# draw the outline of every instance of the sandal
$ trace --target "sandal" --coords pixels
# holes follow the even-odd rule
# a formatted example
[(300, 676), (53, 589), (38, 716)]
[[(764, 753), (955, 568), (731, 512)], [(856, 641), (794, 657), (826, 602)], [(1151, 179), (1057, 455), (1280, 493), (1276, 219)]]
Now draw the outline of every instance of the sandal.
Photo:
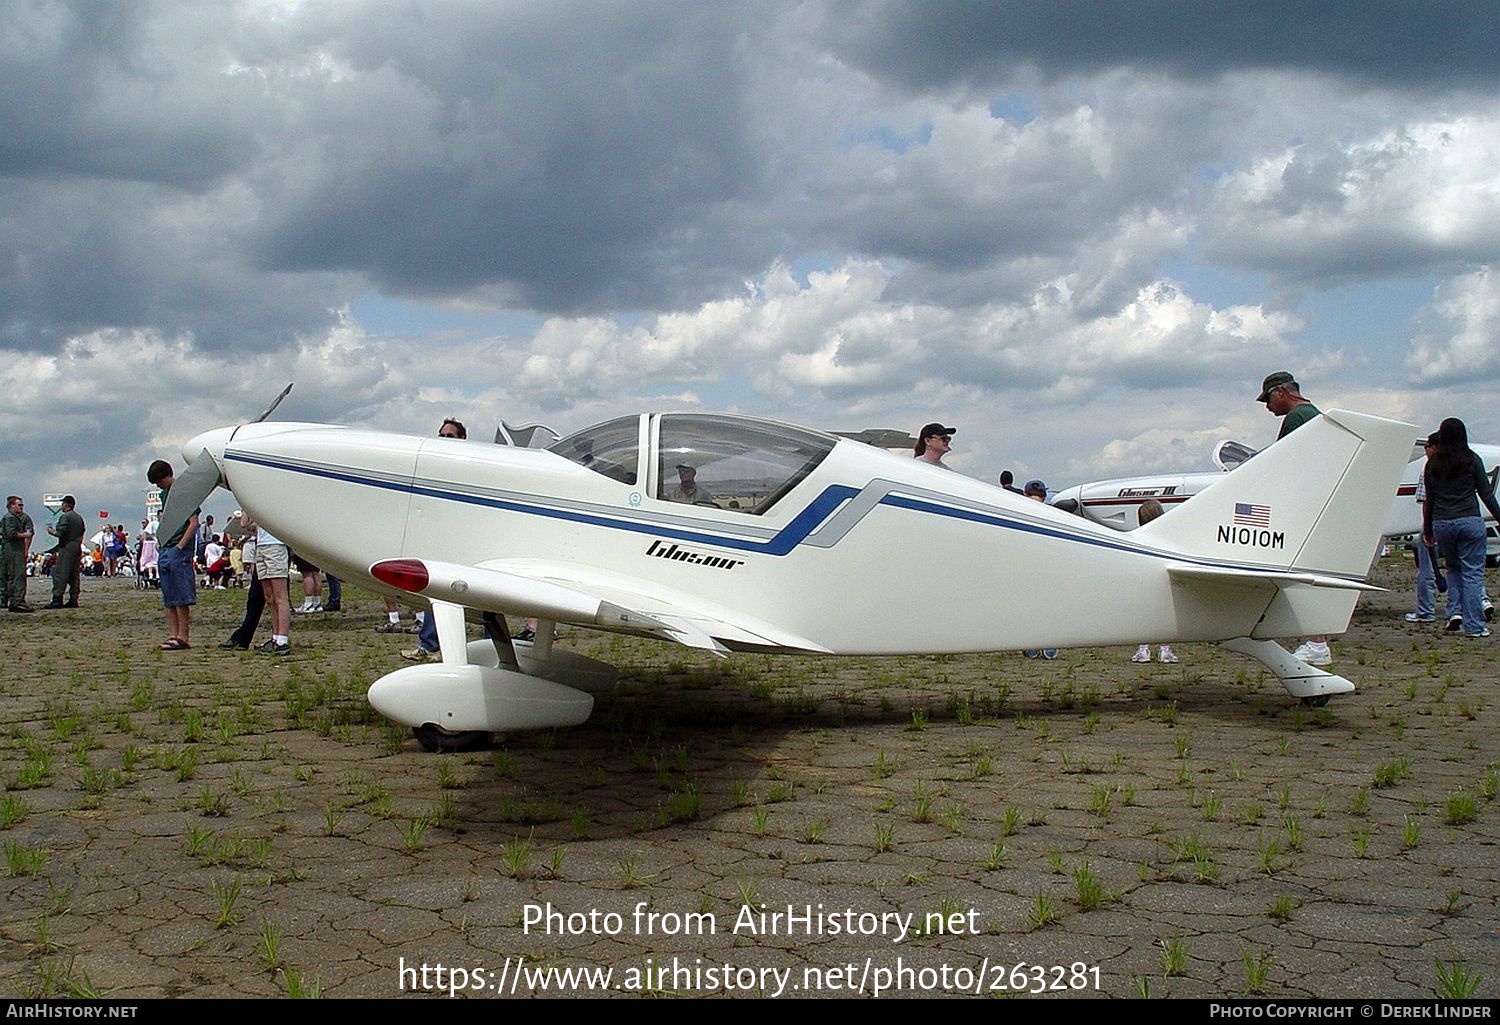
[(191, 646), (188, 642), (176, 637), (172, 637), (160, 646), (161, 650), (166, 651), (172, 651), (189, 649)]

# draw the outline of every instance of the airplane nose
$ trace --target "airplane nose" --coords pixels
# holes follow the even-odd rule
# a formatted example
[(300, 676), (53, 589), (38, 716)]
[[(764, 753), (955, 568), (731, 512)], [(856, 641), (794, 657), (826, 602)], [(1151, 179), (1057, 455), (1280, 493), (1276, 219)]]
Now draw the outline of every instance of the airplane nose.
[(237, 427), (221, 427), (204, 432), (187, 441), (182, 450), (183, 459), (189, 466), (205, 448), (216, 462), (222, 465), (223, 452)]

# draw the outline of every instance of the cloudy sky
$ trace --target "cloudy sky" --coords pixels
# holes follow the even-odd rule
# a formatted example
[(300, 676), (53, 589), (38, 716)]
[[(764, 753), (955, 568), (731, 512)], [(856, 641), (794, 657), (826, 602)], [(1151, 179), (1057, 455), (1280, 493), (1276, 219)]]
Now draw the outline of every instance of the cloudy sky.
[(1253, 399), (1266, 372), (1291, 368), (1314, 401), (1411, 419), (1427, 430), (1446, 414), (1466, 418), (1475, 440), (1500, 442), (1500, 9), (1492, 3), (1104, 0), (1074, 3), (811, 0), (804, 2), (277, 2), (0, 0), (0, 477), (36, 511), (43, 491), (76, 491), (81, 509), (139, 516), (146, 465), (201, 429), (256, 415), (289, 379), (297, 385), (281, 416), (427, 432), (451, 414), (485, 435), (501, 417), (569, 430), (641, 408), (732, 410), (833, 429), (958, 424), (953, 466), (990, 481), (1006, 466), (1054, 485), (1159, 469), (1206, 469), (1216, 439), (1269, 443), (1278, 425)]

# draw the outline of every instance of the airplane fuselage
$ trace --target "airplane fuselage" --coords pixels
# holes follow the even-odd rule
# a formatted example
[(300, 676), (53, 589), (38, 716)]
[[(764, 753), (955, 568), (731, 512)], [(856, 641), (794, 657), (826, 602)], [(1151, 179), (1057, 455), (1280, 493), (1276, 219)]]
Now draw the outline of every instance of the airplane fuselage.
[[(847, 440), (832, 441), (825, 458), (762, 512), (667, 501), (663, 483), (651, 479), (670, 459), (651, 450), (646, 430), (638, 472), (609, 476), (555, 452), (317, 425), (268, 423), (242, 426), (222, 451), (223, 476), (245, 508), (300, 553), (342, 576), (374, 585), (372, 565), (404, 558), (497, 569), (613, 597), (634, 596), (647, 613), (658, 607), (695, 622), (729, 648), (863, 653), (950, 652), (1137, 642), (1159, 639), (1214, 640), (1255, 634), (1276, 588), (1264, 585), (1257, 601), (1204, 601), (1203, 584), (1168, 579), (1171, 565), (1250, 570), (1289, 565), (1295, 556), (1283, 532), (1240, 530), (1231, 520), (1202, 527), (1202, 544), (1186, 548), (1149, 532), (1123, 534), (953, 472)], [(1353, 592), (1320, 594), (1334, 620), (1353, 610)]]

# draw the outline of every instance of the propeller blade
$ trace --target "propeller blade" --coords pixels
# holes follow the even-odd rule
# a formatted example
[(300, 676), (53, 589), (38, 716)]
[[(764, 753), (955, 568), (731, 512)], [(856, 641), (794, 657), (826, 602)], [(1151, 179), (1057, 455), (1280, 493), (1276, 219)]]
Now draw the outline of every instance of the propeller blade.
[(259, 423), (265, 421), (275, 410), (286, 396), (289, 394), (293, 387), (294, 382), (288, 384), (264, 412), (250, 422), (255, 423)]
[(176, 475), (160, 517), (157, 536), (164, 540), (177, 532), (221, 483), (219, 467), (205, 448), (181, 474)]

